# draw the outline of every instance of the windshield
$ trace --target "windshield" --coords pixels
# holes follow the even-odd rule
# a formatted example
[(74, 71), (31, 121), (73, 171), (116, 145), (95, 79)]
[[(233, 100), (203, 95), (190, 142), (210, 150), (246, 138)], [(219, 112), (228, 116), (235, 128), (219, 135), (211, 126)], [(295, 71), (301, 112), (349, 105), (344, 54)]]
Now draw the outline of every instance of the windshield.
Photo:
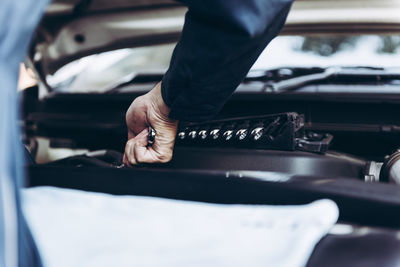
[[(341, 35), (337, 36), (327, 35), (312, 35), (308, 36), (280, 36), (274, 39), (263, 52), (251, 69), (264, 70), (285, 67), (312, 67), (349, 66), (380, 67), (391, 68), (400, 66), (400, 36), (396, 35)], [(175, 44), (164, 44), (137, 48), (123, 49), (89, 56), (68, 64), (54, 74), (46, 77), (48, 83), (56, 92), (102, 92), (110, 90), (118, 85), (131, 80), (136, 74), (162, 73), (167, 70), (170, 58)]]

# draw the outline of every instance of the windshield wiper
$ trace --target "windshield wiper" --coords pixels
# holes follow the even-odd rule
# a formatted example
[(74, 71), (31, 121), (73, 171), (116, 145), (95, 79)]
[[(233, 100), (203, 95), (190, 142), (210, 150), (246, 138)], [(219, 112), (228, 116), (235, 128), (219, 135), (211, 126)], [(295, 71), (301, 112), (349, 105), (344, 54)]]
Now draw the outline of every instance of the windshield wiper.
[(331, 67), (333, 68), (328, 68), (324, 71), (320, 73), (316, 73), (287, 79), (276, 83), (272, 83), (270, 86), (272, 91), (277, 92), (287, 91), (299, 88), (308, 84), (320, 81), (325, 80), (339, 73), (340, 69), (339, 68)]
[(397, 68), (396, 71), (382, 68), (366, 67), (330, 67), (326, 68), (284, 68), (266, 71), (264, 74), (257, 72), (249, 73), (248, 79), (247, 77), (245, 81), (264, 81), (265, 83), (266, 91), (279, 92), (285, 92), (299, 89), (307, 85), (323, 82), (330, 82), (334, 84), (341, 84), (339, 83), (350, 84), (381, 83), (387, 83), (396, 80), (400, 80), (400, 72)]
[(127, 87), (131, 85), (138, 84), (146, 84), (148, 83), (152, 84), (157, 83), (163, 78), (164, 72), (162, 71), (157, 71), (151, 72), (147, 71), (149, 72), (139, 72), (130, 74), (128, 77), (125, 77), (117, 81), (112, 85), (108, 85), (109, 89), (105, 90), (103, 90), (107, 93), (116, 93)]
[[(305, 86), (322, 82), (332, 82), (332, 84), (351, 84), (380, 83), (387, 83), (396, 80), (400, 80), (400, 69), (388, 69), (372, 67), (334, 67), (325, 68), (315, 67), (304, 67), (282, 68), (264, 71), (250, 71), (243, 82), (258, 81), (265, 82), (266, 91), (273, 92), (284, 92), (297, 90)], [(129, 78), (125, 78), (115, 82), (108, 90), (105, 90), (106, 93), (116, 93), (129, 86), (135, 84), (158, 83), (162, 78), (165, 72), (159, 71), (152, 72), (140, 72), (131, 74)]]

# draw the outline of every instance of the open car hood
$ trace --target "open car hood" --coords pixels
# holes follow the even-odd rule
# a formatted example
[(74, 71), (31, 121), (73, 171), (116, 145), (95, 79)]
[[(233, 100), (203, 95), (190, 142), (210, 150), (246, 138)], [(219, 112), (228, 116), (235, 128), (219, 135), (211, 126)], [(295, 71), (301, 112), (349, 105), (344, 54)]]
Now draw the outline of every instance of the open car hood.
[[(53, 74), (64, 65), (72, 61), (88, 55), (123, 48), (143, 46), (177, 41), (184, 22), (184, 15), (187, 8), (178, 2), (167, 0), (54, 0), (49, 6), (36, 34), (36, 38), (33, 40), (29, 56), (35, 68), (42, 80), (48, 74)], [(294, 4), (282, 34), (363, 32), (396, 33), (400, 32), (400, 3), (395, 0), (368, 0), (362, 1), (354, 0), (350, 1), (338, 0), (297, 0)]]
[(182, 28), (186, 8), (168, 0), (149, 0), (129, 1), (125, 0), (107, 1), (103, 0), (77, 1), (55, 0), (49, 7), (38, 29), (36, 38), (33, 42), (30, 56), (39, 75), (43, 77), (47, 74), (52, 74), (64, 65), (76, 59), (93, 54), (123, 48), (141, 46), (160, 43), (176, 41)]

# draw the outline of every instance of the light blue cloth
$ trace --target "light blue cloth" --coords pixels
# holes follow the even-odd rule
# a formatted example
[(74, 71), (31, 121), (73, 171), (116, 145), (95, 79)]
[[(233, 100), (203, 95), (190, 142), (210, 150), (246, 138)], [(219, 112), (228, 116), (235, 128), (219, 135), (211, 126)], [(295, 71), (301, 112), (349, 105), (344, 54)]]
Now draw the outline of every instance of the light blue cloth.
[(166, 266), (183, 267), (266, 267), (300, 267), (305, 266), (315, 246), (336, 222), (339, 214), (338, 206), (332, 200), (321, 200), (305, 205), (284, 206), (274, 205), (230, 205), (206, 203), (138, 196), (115, 196), (106, 194), (51, 187), (34, 187), (22, 191), (23, 199), (22, 206), (42, 256), (44, 265), (54, 267), (108, 267), (112, 266), (123, 267), (139, 266), (154, 267)]
[(29, 42), (47, 4), (48, 0), (0, 0), (0, 267), (31, 266), (41, 266), (37, 251), (20, 209), (19, 190), (23, 176), (21, 167), (22, 153), (19, 130), (17, 126), (18, 111), (17, 100), (17, 85), (19, 65), (24, 59)]

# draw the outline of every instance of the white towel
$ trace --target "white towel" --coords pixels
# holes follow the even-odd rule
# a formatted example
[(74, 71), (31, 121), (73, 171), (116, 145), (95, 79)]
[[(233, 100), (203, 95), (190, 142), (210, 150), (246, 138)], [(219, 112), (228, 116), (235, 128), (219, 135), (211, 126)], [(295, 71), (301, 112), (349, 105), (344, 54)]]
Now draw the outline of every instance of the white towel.
[(231, 205), (213, 204), (136, 196), (119, 196), (48, 187), (42, 187), (23, 190), (23, 206), (27, 219), (42, 255), (45, 267), (75, 267), (172, 266), (176, 267), (245, 266), (287, 266), (293, 267), (305, 265), (315, 245), (329, 230), (338, 219), (338, 209), (335, 203), (329, 200), (319, 200), (307, 205), (291, 206), (247, 205)]

